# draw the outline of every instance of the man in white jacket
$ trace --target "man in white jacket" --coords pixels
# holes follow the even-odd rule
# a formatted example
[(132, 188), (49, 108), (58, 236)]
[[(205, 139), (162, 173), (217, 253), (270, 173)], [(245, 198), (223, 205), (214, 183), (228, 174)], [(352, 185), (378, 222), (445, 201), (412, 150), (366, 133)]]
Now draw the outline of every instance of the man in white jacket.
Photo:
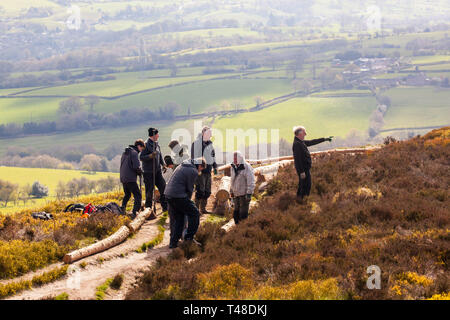
[(234, 151), (234, 160), (231, 166), (231, 194), (234, 204), (234, 219), (236, 224), (248, 217), (249, 206), (255, 187), (255, 178), (253, 169), (250, 164), (246, 162), (242, 155), (239, 151)]

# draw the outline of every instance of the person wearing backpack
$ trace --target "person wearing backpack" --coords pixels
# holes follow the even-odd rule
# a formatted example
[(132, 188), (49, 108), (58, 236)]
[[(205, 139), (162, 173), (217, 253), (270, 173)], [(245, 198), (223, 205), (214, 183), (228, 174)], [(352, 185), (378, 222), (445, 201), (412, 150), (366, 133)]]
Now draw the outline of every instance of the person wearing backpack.
[(254, 171), (251, 165), (247, 162), (239, 151), (235, 151), (233, 162), (231, 165), (231, 195), (234, 205), (234, 211), (233, 215), (235, 223), (237, 224), (248, 217), (250, 200), (255, 188), (255, 180)]
[(135, 219), (137, 212), (141, 209), (142, 197), (141, 192), (137, 183), (137, 176), (142, 175), (142, 170), (140, 166), (139, 153), (143, 151), (145, 147), (144, 141), (141, 139), (137, 139), (134, 144), (127, 147), (123, 153), (121, 158), (120, 173), (120, 180), (123, 185), (123, 188), (125, 195), (123, 199), (121, 210), (125, 213), (127, 204), (133, 193), (134, 199), (134, 204), (132, 214), (132, 218)]

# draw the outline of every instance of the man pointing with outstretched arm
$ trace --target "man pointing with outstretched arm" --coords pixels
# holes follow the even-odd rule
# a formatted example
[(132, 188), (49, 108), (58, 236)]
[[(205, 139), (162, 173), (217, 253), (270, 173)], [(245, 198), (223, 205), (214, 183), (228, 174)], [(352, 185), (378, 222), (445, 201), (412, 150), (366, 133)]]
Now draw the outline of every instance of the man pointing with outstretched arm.
[(294, 134), (295, 136), (293, 144), (293, 151), (295, 166), (297, 173), (299, 177), (299, 183), (297, 193), (297, 202), (303, 205), (305, 196), (309, 196), (311, 188), (311, 178), (310, 171), (312, 163), (310, 153), (308, 149), (309, 146), (313, 146), (326, 141), (332, 142), (333, 135), (327, 138), (322, 138), (311, 140), (306, 140), (304, 139), (307, 134), (306, 129), (302, 126), (298, 126), (294, 128)]

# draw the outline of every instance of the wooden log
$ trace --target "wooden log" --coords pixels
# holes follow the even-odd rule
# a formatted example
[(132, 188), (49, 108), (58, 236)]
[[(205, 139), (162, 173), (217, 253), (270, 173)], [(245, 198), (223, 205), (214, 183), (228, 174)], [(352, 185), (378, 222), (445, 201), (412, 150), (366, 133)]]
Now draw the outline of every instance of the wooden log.
[(122, 226), (118, 231), (109, 237), (91, 245), (74, 251), (65, 255), (63, 259), (64, 263), (69, 264), (91, 255), (104, 251), (126, 240), (130, 233), (130, 229), (126, 226)]
[(292, 163), (294, 161), (292, 160), (284, 160), (270, 165), (259, 167), (254, 169), (255, 174), (260, 175), (264, 175), (273, 174), (275, 173), (281, 168)]
[(215, 197), (218, 202), (223, 202), (227, 201), (230, 197), (231, 179), (231, 177), (225, 176), (221, 179), (221, 181), (218, 190), (216, 193)]
[(152, 212), (150, 208), (148, 208), (138, 214), (136, 218), (128, 225), (130, 229), (131, 232), (134, 233), (138, 231), (144, 223), (145, 222), (147, 218), (149, 218)]
[[(370, 153), (373, 151), (382, 148), (379, 146), (369, 146), (371, 147), (359, 148), (334, 149), (323, 151), (311, 152), (311, 156), (314, 157), (319, 155), (337, 153), (356, 153), (354, 154), (361, 153)], [(273, 163), (285, 160), (293, 160), (293, 156), (282, 156), (284, 157), (279, 157), (255, 160), (251, 159), (247, 160), (248, 163), (254, 165), (262, 164)], [(228, 164), (219, 167), (217, 171), (229, 171), (232, 165)]]

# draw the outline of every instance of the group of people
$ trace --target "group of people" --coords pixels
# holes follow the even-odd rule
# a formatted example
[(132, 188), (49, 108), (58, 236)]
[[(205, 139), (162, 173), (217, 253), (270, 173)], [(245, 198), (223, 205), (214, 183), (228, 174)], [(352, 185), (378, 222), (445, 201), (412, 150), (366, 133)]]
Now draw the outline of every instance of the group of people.
[[(169, 147), (176, 155), (175, 160), (169, 155), (163, 157), (158, 141), (160, 132), (155, 128), (148, 128), (149, 139), (145, 142), (141, 139), (136, 140), (134, 144), (127, 147), (121, 157), (120, 178), (125, 195), (122, 204), (122, 210), (125, 211), (132, 194), (135, 200), (131, 217), (134, 219), (140, 210), (146, 208), (154, 208), (153, 192), (155, 187), (159, 190), (160, 197), (159, 201), (163, 211), (168, 211), (170, 222), (171, 235), (170, 248), (176, 248), (181, 238), (185, 241), (197, 243), (194, 237), (198, 229), (201, 214), (210, 214), (206, 206), (211, 195), (212, 173), (218, 174), (214, 148), (211, 140), (212, 136), (211, 128), (204, 127), (198, 137), (192, 144), (190, 158), (187, 154), (187, 146), (181, 146), (175, 139), (169, 143)], [(245, 160), (241, 153), (236, 150), (232, 166), (231, 179), (231, 193), (234, 204), (234, 219), (237, 224), (248, 217), (249, 206), (255, 186), (255, 180), (252, 167)], [(142, 209), (142, 196), (141, 189), (137, 182), (138, 178), (142, 181), (142, 176), (145, 184), (145, 205)], [(195, 188), (195, 196), (192, 202)]]
[[(122, 204), (122, 210), (126, 212), (126, 206), (132, 195), (134, 196), (134, 204), (132, 214), (133, 220), (142, 208), (142, 196), (140, 187), (137, 182), (138, 176), (141, 182), (143, 177), (145, 187), (145, 208), (154, 208), (154, 202), (153, 195), (155, 186), (159, 189), (161, 206), (163, 211), (168, 211), (171, 231), (170, 240), (170, 248), (176, 248), (181, 239), (200, 245), (194, 238), (199, 226), (200, 215), (210, 213), (206, 209), (209, 197), (211, 196), (212, 172), (217, 175), (217, 166), (213, 144), (211, 140), (212, 136), (211, 128), (204, 127), (198, 137), (192, 144), (189, 158), (186, 146), (181, 146), (175, 139), (168, 144), (176, 156), (174, 160), (170, 155), (163, 157), (158, 141), (160, 132), (155, 128), (149, 128), (148, 133), (149, 137), (145, 143), (142, 139), (136, 140), (134, 144), (127, 147), (121, 157), (120, 178), (125, 195)], [(255, 178), (253, 168), (238, 150), (233, 153), (233, 162), (231, 166), (231, 185), (230, 189), (234, 207), (233, 217), (236, 224), (248, 217), (249, 207), (255, 187)], [(303, 203), (305, 197), (309, 195), (311, 188), (311, 158), (307, 147), (326, 141), (331, 141), (332, 137), (305, 141), (306, 129), (300, 126), (293, 129), (295, 136), (293, 146), (294, 162), (299, 178), (299, 184), (297, 194), (297, 202)], [(192, 202), (195, 187), (195, 196)]]

